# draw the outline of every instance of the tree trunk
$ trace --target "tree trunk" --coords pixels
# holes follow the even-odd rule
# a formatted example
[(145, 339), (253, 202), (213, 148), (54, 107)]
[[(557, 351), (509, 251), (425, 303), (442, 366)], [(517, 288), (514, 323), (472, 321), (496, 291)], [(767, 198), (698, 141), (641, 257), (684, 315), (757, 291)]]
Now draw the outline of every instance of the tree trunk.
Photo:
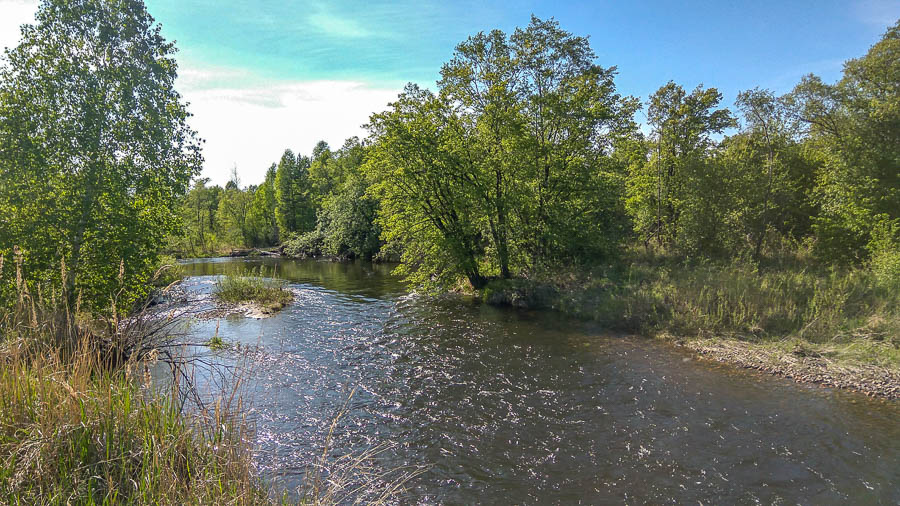
[(74, 310), (77, 300), (76, 285), (78, 272), (80, 268), (81, 256), (85, 233), (93, 205), (96, 184), (95, 177), (89, 176), (89, 179), (82, 198), (80, 215), (72, 236), (71, 243), (71, 254), (67, 263), (66, 279), (63, 281), (69, 307)]
[(502, 170), (496, 169), (496, 198), (497, 220), (497, 241), (498, 259), (502, 278), (506, 279), (510, 278), (509, 261), (507, 225), (505, 209), (503, 200), (502, 177)]

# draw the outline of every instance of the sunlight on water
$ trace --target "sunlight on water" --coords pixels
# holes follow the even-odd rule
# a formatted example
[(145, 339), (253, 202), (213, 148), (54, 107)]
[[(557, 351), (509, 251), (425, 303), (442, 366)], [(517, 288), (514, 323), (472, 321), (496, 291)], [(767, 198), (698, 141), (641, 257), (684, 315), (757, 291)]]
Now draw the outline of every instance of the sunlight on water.
[[(410, 502), (443, 503), (647, 502), (654, 503), (850, 503), (895, 504), (900, 502), (900, 405), (853, 394), (803, 385), (700, 360), (686, 352), (652, 340), (606, 334), (600, 329), (553, 315), (493, 308), (461, 299), (432, 299), (408, 295), (387, 266), (265, 259), (254, 261), (203, 261), (188, 263), (186, 289), (202, 305), (218, 273), (263, 265), (291, 282), (297, 300), (272, 319), (229, 318), (219, 322), (219, 336), (242, 346), (210, 355), (223, 364), (245, 360), (251, 375), (245, 393), (257, 431), (257, 461), (268, 478), (288, 489), (298, 486), (309, 463), (321, 452), (324, 436), (334, 416), (355, 389), (347, 415), (337, 423), (333, 451), (340, 455), (389, 442), (396, 445), (378, 456), (385, 469), (408, 465), (430, 466), (409, 484)], [(194, 341), (205, 340), (215, 332), (217, 321), (201, 321), (189, 328)]]

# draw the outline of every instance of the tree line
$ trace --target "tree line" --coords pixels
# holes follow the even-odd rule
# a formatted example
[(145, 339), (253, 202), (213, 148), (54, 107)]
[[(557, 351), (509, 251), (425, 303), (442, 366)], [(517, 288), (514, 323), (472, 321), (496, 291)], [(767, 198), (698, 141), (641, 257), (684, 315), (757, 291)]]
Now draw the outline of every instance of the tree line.
[[(615, 67), (600, 66), (587, 38), (565, 32), (555, 20), (537, 19), (509, 34), (497, 30), (476, 34), (457, 46), (433, 91), (410, 83), (384, 111), (371, 115), (365, 139), (350, 138), (337, 150), (320, 141), (308, 156), (286, 149), (259, 185), (242, 186), (236, 168), (224, 188), (197, 178), (202, 161), (200, 138), (187, 126), (188, 109), (173, 87), (177, 69), (173, 48), (139, 0), (44, 0), (34, 25), (24, 25), (21, 43), (4, 54), (0, 77), (0, 295), (7, 302), (23, 287), (40, 287), (101, 306), (125, 292), (131, 300), (141, 297), (163, 250), (196, 256), (231, 248), (281, 245), (291, 255), (400, 259), (400, 272), (416, 285), (438, 290), (465, 279), (476, 289), (494, 278), (531, 277), (548, 268), (620, 261), (626, 247), (635, 245), (696, 260), (739, 258), (760, 264), (779, 249), (808, 250), (822, 265), (872, 265), (895, 277), (900, 270), (900, 23), (892, 25), (864, 56), (846, 62), (841, 79), (831, 85), (810, 74), (783, 96), (755, 87), (739, 94), (733, 108), (727, 108), (716, 88), (667, 82), (644, 102), (617, 90)], [(647, 119), (643, 129), (636, 118), (642, 109)]]
[(180, 255), (192, 256), (221, 253), (234, 248), (260, 248), (284, 245), (295, 255), (372, 259), (381, 251), (380, 228), (375, 222), (377, 202), (367, 191), (369, 184), (361, 168), (369, 150), (363, 142), (355, 137), (346, 140), (341, 148), (334, 150), (323, 140), (313, 148), (311, 156), (296, 154), (288, 148), (284, 151), (279, 161), (268, 168), (264, 181), (258, 185), (242, 186), (236, 167), (232, 169), (231, 176), (224, 188), (218, 185), (210, 186), (207, 178), (196, 179), (192, 187), (180, 201), (178, 212), (183, 226), (169, 237), (168, 249)]
[[(621, 257), (623, 245), (637, 244), (694, 259), (740, 258), (759, 263), (777, 249), (809, 250), (823, 265), (879, 262), (896, 271), (900, 228), (900, 62), (900, 24), (893, 25), (865, 56), (846, 62), (842, 79), (830, 85), (810, 74), (783, 96), (757, 87), (739, 93), (733, 108), (726, 107), (717, 88), (698, 86), (690, 90), (670, 80), (645, 101), (620, 94), (615, 84), (616, 68), (599, 66), (587, 39), (562, 30), (556, 21), (533, 18), (529, 25), (508, 35), (499, 30), (476, 34), (457, 46), (452, 59), (443, 65), (436, 92), (410, 84), (384, 112), (372, 115), (366, 140), (352, 139), (334, 155), (321, 142), (309, 158), (285, 154), (260, 187), (247, 189), (259, 217), (242, 236), (244, 245), (291, 243), (299, 253), (371, 257), (385, 250), (401, 256), (401, 270), (413, 283), (439, 288), (463, 277), (478, 288), (490, 279), (529, 276), (549, 266), (609, 262)], [(227, 187), (210, 209), (227, 215)], [(635, 119), (642, 107), (647, 117), (645, 132)], [(191, 192), (210, 191), (201, 185)]]

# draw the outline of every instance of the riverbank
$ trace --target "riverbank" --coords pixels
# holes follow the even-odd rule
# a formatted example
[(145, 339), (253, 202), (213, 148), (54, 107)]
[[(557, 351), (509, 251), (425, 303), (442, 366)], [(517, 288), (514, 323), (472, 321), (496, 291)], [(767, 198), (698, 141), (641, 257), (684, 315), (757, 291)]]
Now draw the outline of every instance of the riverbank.
[(283, 246), (275, 246), (266, 248), (246, 247), (225, 247), (201, 251), (170, 250), (166, 256), (171, 258), (181, 260), (218, 258), (225, 257), (249, 258), (268, 257), (281, 257)]
[(629, 263), (543, 274), (534, 278), (492, 281), (477, 294), (487, 303), (534, 309), (548, 309), (599, 323), (611, 329), (662, 338), (681, 344), (711, 359), (758, 370), (800, 381), (854, 390), (891, 399), (900, 397), (900, 304), (898, 291), (864, 269), (828, 270), (797, 262), (784, 261), (759, 268), (741, 263), (689, 265), (675, 258), (633, 255)]
[(266, 485), (260, 480), (252, 461), (251, 428), (244, 418), (239, 394), (224, 392), (213, 402), (185, 410), (185, 394), (191, 387), (186, 378), (161, 389), (151, 387), (150, 367), (165, 356), (166, 348), (129, 355), (123, 364), (110, 358), (110, 350), (97, 344), (111, 341), (74, 323), (64, 328), (55, 327), (60, 315), (49, 315), (37, 309), (33, 321), (14, 324), (13, 314), (0, 314), (0, 502), (12, 504), (118, 504), (275, 504)]
[(802, 383), (816, 384), (825, 387), (845, 389), (892, 400), (900, 398), (900, 369), (852, 361), (841, 357), (847, 354), (849, 346), (812, 345), (798, 342), (753, 343), (731, 339), (712, 339), (684, 340), (672, 339), (678, 344), (685, 346), (705, 358), (790, 379)]

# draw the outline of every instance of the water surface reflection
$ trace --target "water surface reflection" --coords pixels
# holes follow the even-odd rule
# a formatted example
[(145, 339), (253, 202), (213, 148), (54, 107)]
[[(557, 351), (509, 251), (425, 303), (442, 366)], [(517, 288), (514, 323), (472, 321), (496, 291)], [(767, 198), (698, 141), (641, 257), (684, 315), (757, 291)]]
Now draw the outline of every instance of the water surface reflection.
[[(397, 445), (380, 456), (384, 467), (426, 463), (431, 467), (410, 484), (409, 502), (471, 504), (613, 502), (648, 503), (900, 503), (900, 404), (873, 400), (856, 394), (812, 387), (698, 360), (692, 354), (652, 340), (608, 334), (591, 325), (548, 314), (499, 309), (459, 299), (430, 299), (408, 295), (386, 266), (272, 259), (195, 261), (187, 264), (189, 292), (208, 293), (218, 274), (229, 270), (274, 269), (296, 289), (297, 301), (272, 319), (231, 318), (219, 322), (220, 337), (258, 348), (251, 364), (253, 375), (246, 392), (257, 426), (260, 464), (269, 477), (285, 487), (295, 486), (321, 447), (324, 431), (353, 388), (357, 389), (335, 435), (336, 452), (360, 450), (389, 440)], [(214, 333), (217, 321), (195, 323), (190, 332), (204, 340)], [(225, 362), (236, 353), (218, 353)]]

